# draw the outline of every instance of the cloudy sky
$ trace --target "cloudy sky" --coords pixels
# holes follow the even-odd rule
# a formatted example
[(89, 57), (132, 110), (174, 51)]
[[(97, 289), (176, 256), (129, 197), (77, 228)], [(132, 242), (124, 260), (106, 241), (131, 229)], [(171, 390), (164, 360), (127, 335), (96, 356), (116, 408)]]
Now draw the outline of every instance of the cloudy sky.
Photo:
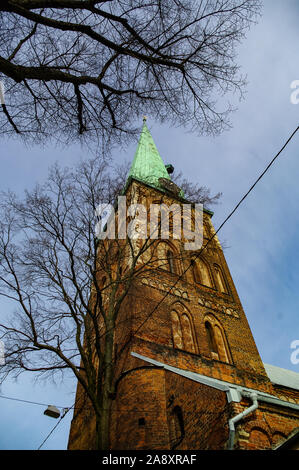
[[(218, 137), (198, 137), (181, 129), (158, 125), (148, 115), (148, 126), (165, 163), (171, 163), (189, 179), (211, 188), (214, 193), (221, 191), (223, 195), (220, 204), (214, 207), (213, 223), (217, 228), (267, 165), (299, 123), (299, 105), (290, 103), (291, 82), (299, 79), (299, 66), (298, 55), (299, 33), (298, 25), (299, 7), (298, 0), (264, 0), (263, 15), (258, 24), (251, 29), (239, 50), (239, 62), (248, 79), (247, 93), (244, 100), (238, 104), (238, 110), (232, 117), (233, 128)], [(298, 242), (299, 212), (297, 207), (299, 202), (299, 132), (270, 170), (218, 235), (226, 244), (225, 255), (262, 359), (265, 362), (299, 372), (299, 365), (293, 365), (290, 360), (290, 343), (299, 338), (298, 318), (299, 306), (299, 289)], [(56, 161), (69, 166), (86, 155), (86, 150), (76, 146), (63, 149), (56, 147), (26, 149), (20, 142), (9, 140), (1, 143), (0, 189), (12, 189), (19, 192), (46, 178), (48, 167)], [(0, 449), (37, 449), (57, 421), (43, 415), (44, 405), (32, 405), (0, 398)], [(17, 382), (8, 381), (1, 388), (2, 395), (48, 404), (54, 404), (64, 407), (73, 405), (74, 384), (70, 379), (60, 383), (34, 383), (30, 376), (21, 376)], [(44, 445), (44, 449), (66, 449), (71, 415), (70, 411)], [(133, 159), (136, 145), (132, 145), (124, 151), (114, 153), (115, 158), (125, 160)], [(8, 305), (1, 301), (0, 305), (2, 312), (7, 311)]]

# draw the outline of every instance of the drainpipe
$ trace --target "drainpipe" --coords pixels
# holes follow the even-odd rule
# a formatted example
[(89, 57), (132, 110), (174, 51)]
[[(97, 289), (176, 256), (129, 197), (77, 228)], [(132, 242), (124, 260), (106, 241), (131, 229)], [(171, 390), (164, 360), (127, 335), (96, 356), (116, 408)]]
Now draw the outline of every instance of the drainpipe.
[(244, 417), (256, 410), (258, 407), (257, 393), (252, 393), (251, 392), (250, 397), (252, 401), (252, 405), (248, 408), (242, 412), (235, 416), (229, 420), (229, 433), (228, 450), (233, 450), (234, 446), (235, 432), (235, 424), (239, 421)]

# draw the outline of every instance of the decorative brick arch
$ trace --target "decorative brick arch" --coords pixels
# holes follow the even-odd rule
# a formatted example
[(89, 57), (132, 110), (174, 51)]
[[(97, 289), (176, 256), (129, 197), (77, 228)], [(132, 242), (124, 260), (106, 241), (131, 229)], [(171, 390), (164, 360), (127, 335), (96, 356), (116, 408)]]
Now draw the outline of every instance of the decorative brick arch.
[[(157, 264), (159, 268), (176, 274), (181, 274), (181, 260), (180, 262), (181, 257), (179, 252), (175, 246), (170, 241), (166, 240), (160, 240), (155, 246), (154, 250), (157, 257)], [(173, 254), (172, 255), (172, 262), (173, 264), (171, 268), (169, 253)]]
[(214, 286), (213, 278), (209, 264), (204, 258), (200, 257), (201, 258), (194, 259), (193, 266), (193, 274), (194, 280), (197, 284), (201, 284), (207, 287), (213, 288)]
[(224, 274), (223, 270), (218, 264), (214, 263), (213, 265), (215, 278), (216, 280), (216, 285), (219, 291), (223, 293), (228, 294), (229, 292), (227, 280)]
[(246, 425), (244, 426), (246, 431), (246, 432), (251, 433), (252, 430), (256, 428), (257, 429), (258, 428), (262, 430), (269, 436), (271, 436), (272, 435), (270, 427), (266, 423), (260, 422), (262, 421), (257, 422), (256, 419), (251, 419), (250, 421), (250, 417), (253, 417), (253, 415), (250, 415), (244, 419), (246, 419)]
[(265, 430), (263, 426), (257, 425), (259, 426), (253, 426), (250, 432), (249, 441), (250, 444), (255, 444), (256, 448), (265, 449), (271, 449), (272, 445), (272, 439), (269, 432)]
[(198, 353), (198, 348), (193, 320), (192, 316), (187, 308), (180, 302), (175, 302), (170, 309), (170, 315), (173, 344), (175, 348), (184, 350), (188, 352)]
[(224, 329), (219, 320), (212, 314), (208, 313), (204, 318), (204, 325), (206, 330), (207, 338), (208, 343), (212, 358), (224, 362), (228, 363), (232, 363), (232, 357), (229, 346)]
[(287, 434), (286, 434), (282, 431), (280, 429), (272, 430), (270, 427), (265, 424), (261, 422), (257, 423), (256, 421), (252, 421), (247, 423), (245, 428), (247, 432), (251, 434), (252, 430), (257, 429), (261, 429), (266, 434), (267, 434), (269, 439), (272, 446), (278, 443), (279, 441), (287, 438)]

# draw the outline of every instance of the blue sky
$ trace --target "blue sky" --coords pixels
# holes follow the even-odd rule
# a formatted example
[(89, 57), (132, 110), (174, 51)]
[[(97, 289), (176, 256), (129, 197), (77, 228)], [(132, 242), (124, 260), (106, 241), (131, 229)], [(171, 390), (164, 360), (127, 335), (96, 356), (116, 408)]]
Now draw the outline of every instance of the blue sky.
[[(223, 196), (219, 205), (214, 207), (213, 221), (216, 229), (273, 157), (298, 124), (299, 106), (290, 103), (291, 81), (299, 79), (299, 66), (298, 55), (299, 31), (297, 22), (299, 7), (297, 0), (264, 0), (263, 16), (257, 25), (252, 27), (239, 49), (239, 62), (248, 79), (247, 93), (244, 100), (238, 104), (238, 110), (232, 117), (233, 128), (218, 137), (198, 137), (179, 128), (157, 125), (148, 115), (148, 125), (164, 162), (171, 163), (189, 179), (211, 188), (214, 193), (221, 191)], [(293, 365), (290, 361), (290, 343), (299, 337), (298, 319), (299, 303), (298, 231), (299, 223), (298, 203), (299, 199), (299, 132), (270, 170), (219, 234), (220, 240), (226, 243), (225, 255), (262, 359), (265, 362), (299, 372), (299, 365)], [(57, 161), (64, 165), (70, 165), (87, 155), (86, 149), (75, 146), (62, 149), (54, 146), (25, 148), (18, 140), (1, 141), (1, 158), (0, 189), (12, 189), (19, 192), (46, 178), (49, 165)], [(44, 407), (0, 399), (0, 449), (36, 449), (57, 422), (43, 415)], [(73, 404), (74, 382), (70, 379), (56, 383), (34, 383), (31, 377), (23, 375), (16, 382), (8, 381), (2, 386), (1, 394), (44, 403), (68, 406)], [(66, 449), (71, 415), (71, 411), (64, 419), (47, 442), (43, 449)], [(125, 151), (114, 151), (114, 158), (121, 161), (133, 159), (136, 145), (131, 144)], [(6, 311), (11, 306), (0, 300), (1, 311)]]

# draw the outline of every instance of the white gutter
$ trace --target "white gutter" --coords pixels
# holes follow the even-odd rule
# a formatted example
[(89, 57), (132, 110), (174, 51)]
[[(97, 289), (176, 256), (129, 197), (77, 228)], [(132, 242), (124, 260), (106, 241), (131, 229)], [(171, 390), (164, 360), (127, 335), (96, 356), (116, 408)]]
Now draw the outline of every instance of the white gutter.
[(257, 397), (258, 399), (257, 393), (253, 392), (250, 396), (252, 400), (253, 404), (248, 408), (243, 411), (229, 420), (229, 433), (228, 450), (233, 450), (234, 446), (235, 432), (235, 424), (239, 421), (244, 417), (253, 412), (258, 408), (258, 402)]
[(197, 382), (225, 392), (226, 392), (228, 403), (233, 402), (240, 402), (243, 397), (251, 399), (253, 403), (251, 406), (236, 416), (229, 420), (229, 434), (228, 449), (233, 450), (235, 431), (235, 424), (245, 416), (255, 411), (258, 407), (258, 400), (267, 403), (277, 406), (282, 406), (293, 410), (299, 412), (299, 404), (288, 402), (280, 399), (274, 396), (264, 392), (234, 384), (193, 372), (186, 370), (180, 369), (144, 356), (131, 351), (131, 355), (146, 362), (153, 364)]

